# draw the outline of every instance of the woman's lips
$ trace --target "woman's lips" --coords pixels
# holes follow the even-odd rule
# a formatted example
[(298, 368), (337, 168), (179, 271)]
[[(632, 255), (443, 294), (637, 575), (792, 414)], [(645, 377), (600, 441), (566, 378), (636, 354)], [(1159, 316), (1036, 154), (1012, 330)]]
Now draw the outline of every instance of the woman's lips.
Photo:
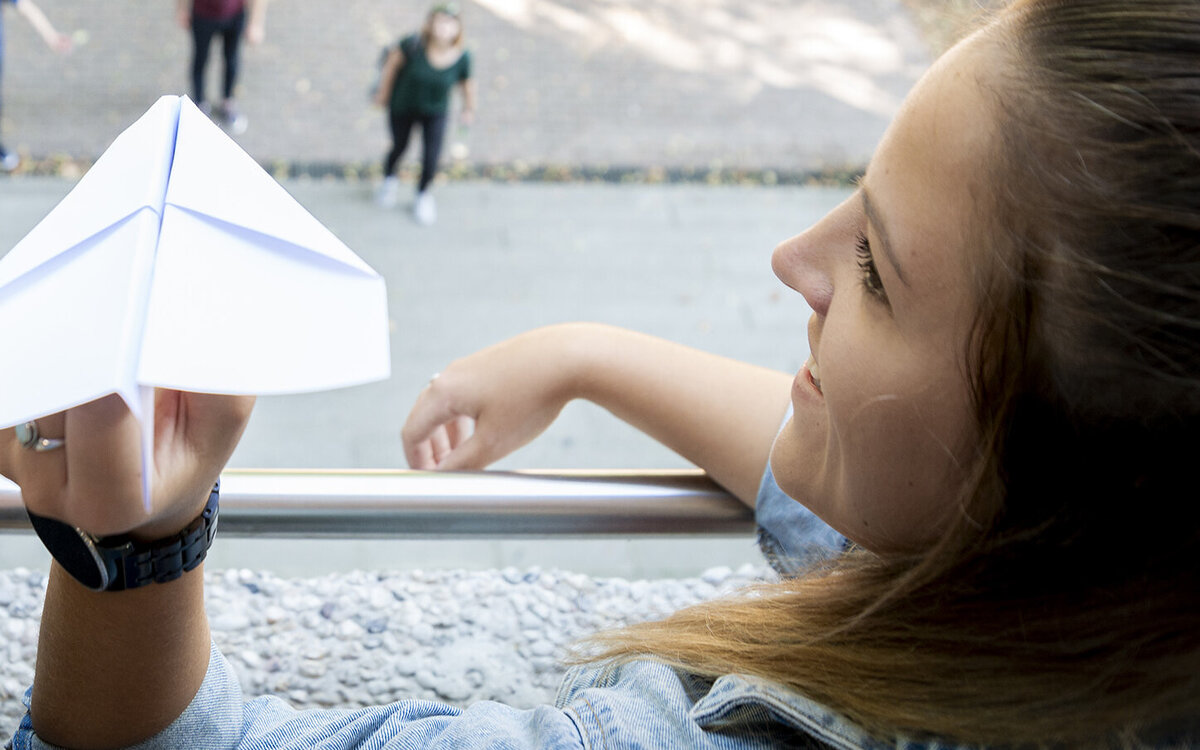
[(798, 398), (823, 400), (823, 394), (820, 384), (819, 366), (810, 358), (801, 369), (794, 381), (794, 390)]

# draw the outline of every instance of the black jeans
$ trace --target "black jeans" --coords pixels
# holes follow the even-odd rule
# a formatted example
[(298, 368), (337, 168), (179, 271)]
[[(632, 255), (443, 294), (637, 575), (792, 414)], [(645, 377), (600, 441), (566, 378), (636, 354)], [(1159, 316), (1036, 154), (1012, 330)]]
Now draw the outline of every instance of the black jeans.
[(436, 115), (421, 115), (413, 113), (398, 113), (393, 111), (389, 114), (393, 145), (385, 160), (384, 167), (384, 176), (393, 176), (396, 171), (396, 166), (407, 147), (411, 130), (415, 124), (420, 124), (422, 129), (422, 170), (418, 188), (418, 192), (424, 192), (435, 176), (442, 146), (448, 117), (446, 112)]
[(205, 70), (213, 36), (221, 35), (224, 61), (223, 97), (230, 100), (237, 79), (240, 43), (245, 24), (245, 10), (228, 19), (216, 20), (196, 17), (192, 18), (192, 31), (194, 46), (192, 73), (193, 91), (197, 105), (206, 101), (204, 85)]

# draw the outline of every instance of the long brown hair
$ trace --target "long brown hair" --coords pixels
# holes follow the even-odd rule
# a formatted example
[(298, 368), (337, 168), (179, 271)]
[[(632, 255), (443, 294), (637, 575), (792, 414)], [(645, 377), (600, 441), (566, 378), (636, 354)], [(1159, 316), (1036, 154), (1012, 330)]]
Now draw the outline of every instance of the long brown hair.
[(979, 311), (966, 361), (982, 437), (972, 479), (959, 499), (962, 511), (936, 543), (918, 554), (881, 556), (857, 549), (802, 577), (762, 586), (742, 598), (693, 607), (660, 621), (600, 635), (582, 644), (576, 659), (625, 660), (648, 656), (699, 674), (749, 673), (777, 680), (853, 718), (878, 735), (936, 736), (963, 742), (1011, 745), (1118, 746), (1160, 741), (1164, 725), (1200, 718), (1200, 499), (1192, 469), (1200, 452), (1200, 3), (1195, 0), (1019, 0), (994, 19), (985, 33), (1010, 62), (992, 78), (999, 136), (987, 165), (991, 195), (980, 196), (971, 236), (990, 261), (977, 271)]

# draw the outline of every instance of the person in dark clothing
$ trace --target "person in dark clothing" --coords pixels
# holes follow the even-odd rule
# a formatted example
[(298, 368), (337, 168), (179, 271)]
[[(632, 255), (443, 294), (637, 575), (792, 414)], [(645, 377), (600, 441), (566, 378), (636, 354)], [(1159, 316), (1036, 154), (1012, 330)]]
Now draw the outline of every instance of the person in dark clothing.
[[(0, 0), (0, 75), (2, 77), (4, 48), (3, 9), (6, 5), (13, 5), (20, 14), (28, 20), (48, 47), (57, 53), (64, 54), (71, 50), (72, 44), (70, 37), (58, 32), (32, 0)], [(0, 144), (0, 171), (10, 172), (16, 169), (20, 162), (18, 155), (8, 151)]]
[(475, 95), (471, 72), (471, 54), (465, 47), (462, 21), (457, 6), (448, 3), (435, 5), (430, 11), (421, 33), (404, 37), (387, 55), (375, 101), (388, 109), (393, 144), (384, 161), (384, 179), (377, 197), (381, 206), (390, 207), (396, 204), (398, 190), (397, 165), (407, 147), (411, 129), (419, 123), (422, 131), (422, 169), (412, 213), (419, 223), (427, 225), (436, 221), (436, 207), (428, 188), (436, 173), (448, 116), (451, 90), (457, 85), (461, 89), (463, 100), (461, 122), (468, 125), (473, 120)]
[[(191, 77), (194, 100), (203, 111), (215, 114), (219, 123), (234, 135), (244, 132), (247, 126), (246, 117), (235, 107), (234, 94), (239, 68), (240, 45), (243, 34), (249, 44), (258, 44), (263, 40), (267, 0), (177, 0), (177, 12), (180, 25), (192, 32), (193, 50)], [(214, 36), (221, 36), (224, 61), (224, 72), (221, 104), (214, 113), (208, 103), (205, 91), (205, 75), (210, 47)]]

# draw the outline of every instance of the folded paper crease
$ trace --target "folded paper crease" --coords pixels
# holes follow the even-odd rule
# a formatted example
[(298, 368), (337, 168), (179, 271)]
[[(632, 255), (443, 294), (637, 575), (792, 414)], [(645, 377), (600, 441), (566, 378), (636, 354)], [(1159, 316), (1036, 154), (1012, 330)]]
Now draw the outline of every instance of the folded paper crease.
[(143, 426), (143, 493), (149, 504), (153, 471), (153, 388), (160, 387), (194, 392), (267, 395), (331, 389), (385, 379), (391, 370), (384, 280), (306, 210), (185, 97), (164, 97), (118, 137), (70, 193), (0, 261), (0, 348), (6, 361), (0, 373), (0, 428), (39, 418), (116, 392)]

